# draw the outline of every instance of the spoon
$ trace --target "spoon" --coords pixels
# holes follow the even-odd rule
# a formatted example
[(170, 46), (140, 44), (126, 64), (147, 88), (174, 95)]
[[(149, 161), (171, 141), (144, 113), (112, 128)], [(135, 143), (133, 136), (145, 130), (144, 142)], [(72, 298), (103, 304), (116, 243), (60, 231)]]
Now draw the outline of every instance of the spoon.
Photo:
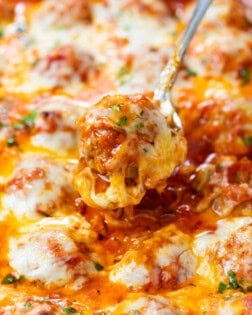
[(176, 129), (182, 129), (182, 123), (174, 105), (171, 100), (171, 89), (176, 79), (179, 68), (184, 55), (191, 40), (193, 36), (196, 31), (198, 26), (205, 14), (208, 8), (212, 2), (212, 0), (198, 0), (195, 9), (191, 18), (182, 36), (175, 49), (171, 58), (161, 73), (159, 83), (156, 88), (154, 92), (154, 100), (159, 101), (160, 103), (160, 109), (163, 115), (167, 117), (170, 125)]
[(160, 108), (144, 95), (108, 95), (104, 97), (94, 106), (87, 108), (77, 123), (80, 134), (80, 157), (74, 178), (74, 185), (86, 204), (95, 208), (111, 210), (131, 207), (140, 203), (147, 190), (154, 189), (161, 192), (166, 185), (167, 178), (171, 175), (175, 168), (185, 160), (187, 148), (185, 139), (181, 131), (182, 125), (180, 119), (170, 100), (170, 91), (175, 81), (179, 66), (188, 45), (199, 23), (211, 2), (210, 0), (199, 0), (192, 18), (170, 61), (162, 72), (159, 85), (153, 95), (160, 104)]

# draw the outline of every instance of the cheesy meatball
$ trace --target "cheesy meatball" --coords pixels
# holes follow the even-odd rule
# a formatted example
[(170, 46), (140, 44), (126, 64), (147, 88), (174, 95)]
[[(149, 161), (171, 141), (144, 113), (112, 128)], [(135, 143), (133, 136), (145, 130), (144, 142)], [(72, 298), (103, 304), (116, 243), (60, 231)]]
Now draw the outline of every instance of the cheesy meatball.
[(104, 314), (113, 315), (130, 315), (134, 314), (141, 315), (171, 315), (176, 314), (180, 315), (185, 314), (189, 314), (189, 310), (188, 312), (175, 304), (167, 298), (159, 295), (153, 295), (131, 294), (129, 297), (120, 303), (111, 311), (106, 309)]
[(225, 283), (229, 281), (232, 276), (237, 278), (237, 281), (243, 280), (243, 286), (250, 285), (252, 278), (252, 250), (251, 246), (252, 232), (252, 219), (249, 217), (238, 217), (236, 218), (219, 220), (216, 231), (205, 232), (197, 236), (195, 242), (195, 252), (199, 257), (204, 258), (199, 265), (198, 273), (203, 276), (213, 280), (217, 284), (219, 280)]
[(41, 314), (45, 314), (56, 315), (57, 314), (56, 309), (57, 311), (57, 307), (52, 306), (46, 303), (39, 303), (28, 300), (29, 301), (21, 303), (17, 303), (14, 305), (10, 305), (2, 307), (0, 305), (0, 314), (3, 315), (28, 315)]
[(81, 115), (82, 109), (78, 103), (66, 97), (60, 96), (56, 97), (50, 97), (41, 101), (37, 104), (32, 104), (36, 109), (37, 115), (31, 140), (32, 146), (45, 148), (61, 155), (65, 155), (77, 150), (78, 144), (78, 134), (75, 122), (77, 118)]
[[(20, 230), (17, 236), (9, 238), (9, 252), (8, 254), (10, 266), (19, 274), (24, 275), (25, 279), (41, 283), (48, 288), (53, 288), (67, 286), (71, 289), (80, 289), (85, 282), (87, 275), (96, 274), (95, 264), (90, 258), (87, 248), (85, 244), (90, 237), (88, 235), (87, 225), (83, 224), (82, 220), (79, 221), (69, 216), (68, 218), (55, 220), (56, 219), (47, 218), (36, 224), (29, 225)], [(82, 241), (80, 247), (77, 245)], [(74, 230), (79, 229), (78, 233)]]
[(146, 288), (149, 286), (157, 288), (163, 287), (168, 288), (176, 287), (178, 284), (183, 282), (193, 276), (196, 266), (196, 259), (190, 247), (190, 238), (175, 228), (176, 227), (172, 225), (154, 233), (153, 236), (143, 242), (140, 249), (134, 250), (130, 250), (126, 252), (120, 262), (113, 266), (110, 275), (110, 281), (115, 282), (122, 283), (128, 287), (133, 289)]
[(89, 2), (85, 0), (68, 0), (59, 2), (55, 2), (50, 0), (43, 1), (43, 3), (38, 13), (35, 17), (39, 20), (41, 19), (49, 26), (54, 25), (58, 26), (71, 27), (76, 23), (85, 23), (91, 21), (91, 12)]
[(67, 168), (46, 157), (43, 158), (35, 156), (28, 156), (23, 158), (17, 166), (13, 174), (7, 183), (5, 188), (5, 192), (2, 198), (2, 205), (4, 209), (13, 213), (18, 219), (29, 218), (34, 219), (43, 216), (49, 216), (58, 210), (62, 210), (64, 203), (68, 202), (76, 195), (71, 184), (71, 174)]
[(80, 193), (84, 201), (90, 206), (110, 209), (139, 204), (147, 189), (154, 189), (161, 190), (165, 185), (166, 178), (170, 176), (176, 166), (184, 160), (186, 151), (186, 143), (181, 133), (171, 129), (157, 107), (146, 97), (141, 95), (123, 96), (106, 96), (95, 105), (87, 109), (78, 121), (81, 139), (79, 164), (74, 179), (75, 186)]
[(80, 51), (76, 50), (73, 46), (69, 45), (63, 45), (55, 47), (44, 56), (41, 56), (37, 61), (33, 69), (33, 74), (38, 75), (38, 77), (42, 77), (44, 84), (49, 87), (56, 88), (63, 87), (63, 88), (72, 83), (82, 82), (86, 82), (95, 73), (96, 69), (94, 57), (89, 53), (84, 51)]

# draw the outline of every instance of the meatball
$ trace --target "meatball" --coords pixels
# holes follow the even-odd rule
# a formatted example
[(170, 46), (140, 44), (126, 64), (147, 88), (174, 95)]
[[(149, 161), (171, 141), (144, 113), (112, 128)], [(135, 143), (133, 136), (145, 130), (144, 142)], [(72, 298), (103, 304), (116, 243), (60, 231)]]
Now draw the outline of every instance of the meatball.
[(171, 315), (176, 314), (180, 315), (185, 314), (189, 314), (189, 311), (185, 310), (179, 305), (175, 303), (168, 298), (158, 295), (145, 295), (133, 293), (127, 297), (127, 299), (119, 303), (116, 308), (111, 311), (110, 309), (104, 311), (105, 314), (112, 315), (120, 314), (123, 315), (129, 315), (136, 314), (143, 315), (143, 314), (147, 315), (151, 315), (155, 314), (160, 315)]
[(77, 102), (61, 95), (56, 97), (50, 97), (43, 100), (36, 104), (35, 105), (38, 115), (36, 118), (33, 133), (31, 140), (32, 145), (36, 147), (41, 147), (49, 150), (62, 156), (68, 155), (69, 153), (77, 151), (78, 145), (78, 136), (75, 121), (81, 115), (82, 109)]
[(68, 169), (48, 158), (40, 158), (35, 155), (30, 155), (23, 158), (17, 166), (12, 176), (6, 186), (5, 192), (2, 198), (2, 204), (4, 209), (11, 212), (19, 219), (28, 218), (33, 219), (37, 219), (43, 216), (53, 215), (58, 210), (62, 210), (64, 203), (71, 200), (75, 197), (75, 193), (71, 185), (71, 175), (68, 170)]
[(231, 272), (235, 274), (238, 280), (243, 279), (245, 285), (246, 283), (250, 284), (252, 280), (252, 250), (251, 246), (252, 228), (252, 219), (249, 217), (236, 217), (234, 218), (229, 218), (218, 221), (218, 225), (216, 231), (211, 231), (199, 234), (196, 238), (195, 241), (194, 251), (201, 259), (204, 258), (199, 266), (198, 273), (203, 276), (209, 279), (216, 279), (216, 282), (220, 281), (224, 282), (228, 282), (228, 274)]
[(35, 18), (43, 20), (48, 26), (55, 25), (61, 25), (65, 27), (72, 27), (76, 23), (86, 23), (90, 21), (92, 16), (90, 6), (88, 1), (84, 0), (73, 0), (57, 1), (58, 2), (47, 0), (42, 3), (41, 9), (40, 9), (37, 17), (35, 14)]
[(163, 190), (166, 178), (170, 176), (176, 166), (184, 160), (186, 151), (186, 142), (180, 131), (176, 131), (169, 127), (164, 116), (160, 113), (159, 108), (152, 103), (147, 97), (141, 95), (123, 96), (116, 95), (105, 97), (94, 106), (86, 109), (83, 115), (77, 122), (80, 132), (81, 141), (80, 148), (80, 160), (74, 176), (74, 183), (76, 188), (80, 193), (83, 199), (89, 206), (112, 209), (139, 204), (147, 189)]
[(90, 234), (88, 223), (81, 219), (81, 220), (74, 216), (56, 219), (48, 218), (42, 220), (37, 224), (33, 224), (22, 227), (16, 236), (9, 239), (9, 250), (8, 254), (10, 266), (19, 274), (24, 275), (25, 279), (43, 284), (46, 288), (57, 288), (65, 286), (73, 290), (80, 289), (86, 281), (88, 275), (96, 273), (95, 264), (89, 256), (89, 252), (86, 246), (86, 242), (90, 242), (92, 237)]
[(125, 253), (123, 257), (112, 269), (110, 275), (110, 281), (115, 282), (122, 283), (128, 287), (136, 290), (140, 288), (144, 288), (148, 289), (149, 284), (153, 288), (171, 288), (176, 286), (192, 277), (194, 275), (196, 267), (196, 259), (190, 247), (190, 238), (172, 225), (156, 232), (148, 239), (143, 242), (141, 248), (134, 250), (130, 250)]

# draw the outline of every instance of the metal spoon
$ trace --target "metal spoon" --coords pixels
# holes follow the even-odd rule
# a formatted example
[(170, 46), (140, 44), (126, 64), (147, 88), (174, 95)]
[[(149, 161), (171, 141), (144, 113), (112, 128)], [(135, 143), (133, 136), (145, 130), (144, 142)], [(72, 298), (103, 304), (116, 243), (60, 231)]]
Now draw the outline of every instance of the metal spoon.
[(198, 0), (195, 9), (186, 29), (185, 30), (173, 53), (172, 57), (167, 64), (160, 76), (160, 80), (158, 85), (154, 92), (154, 100), (159, 101), (160, 105), (161, 112), (167, 117), (169, 122), (171, 126), (177, 129), (182, 129), (182, 124), (180, 118), (173, 104), (172, 104), (170, 92), (173, 85), (176, 79), (180, 64), (188, 46), (193, 36), (196, 31), (198, 26), (206, 12), (213, 0)]

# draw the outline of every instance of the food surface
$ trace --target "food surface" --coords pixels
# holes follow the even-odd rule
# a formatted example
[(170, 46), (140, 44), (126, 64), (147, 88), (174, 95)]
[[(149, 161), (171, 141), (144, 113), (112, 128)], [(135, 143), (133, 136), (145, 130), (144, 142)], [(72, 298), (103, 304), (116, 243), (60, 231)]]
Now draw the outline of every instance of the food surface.
[(120, 208), (139, 204), (147, 189), (155, 189), (160, 190), (166, 186), (166, 180), (177, 166), (184, 161), (186, 150), (186, 142), (181, 133), (169, 127), (165, 117), (161, 114), (159, 106), (142, 95), (124, 96), (116, 95), (105, 97), (97, 104), (88, 108), (78, 122), (81, 140), (80, 151), (80, 161), (74, 180), (76, 188), (89, 206), (111, 209)]
[(172, 54), (174, 46), (190, 17), (195, 5), (194, 0), (120, 0), (23, 0), (13, 0), (6, 2), (0, 1), (0, 276), (0, 315), (62, 315), (66, 314), (95, 315), (171, 315), (175, 314), (218, 315), (250, 315), (252, 311), (252, 33), (252, 10), (236, 0), (214, 0), (191, 43), (180, 69), (172, 95), (183, 124), (183, 133), (171, 130), (151, 99), (161, 71)]

